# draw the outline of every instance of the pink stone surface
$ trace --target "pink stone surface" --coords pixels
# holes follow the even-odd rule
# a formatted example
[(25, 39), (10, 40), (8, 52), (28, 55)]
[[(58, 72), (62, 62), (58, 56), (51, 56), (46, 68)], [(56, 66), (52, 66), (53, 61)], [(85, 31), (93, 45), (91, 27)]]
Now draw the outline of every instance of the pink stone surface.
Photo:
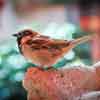
[(100, 85), (99, 76), (100, 74), (97, 74), (98, 71), (98, 73), (100, 72), (100, 68), (93, 71), (94, 70), (90, 70), (83, 68), (68, 69), (52, 70), (46, 70), (44, 71), (37, 68), (34, 68), (32, 67), (28, 69), (25, 75), (25, 77), (23, 81), (23, 85), (26, 90), (28, 94), (28, 100), (76, 100), (75, 98), (82, 95), (82, 94), (93, 91), (99, 90)]

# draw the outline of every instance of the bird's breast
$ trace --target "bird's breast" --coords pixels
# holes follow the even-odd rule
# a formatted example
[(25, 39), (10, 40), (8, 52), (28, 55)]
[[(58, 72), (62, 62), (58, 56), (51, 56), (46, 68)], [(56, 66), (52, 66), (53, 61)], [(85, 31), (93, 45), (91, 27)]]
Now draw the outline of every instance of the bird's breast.
[(22, 46), (23, 55), (26, 56), (24, 57), (32, 61), (34, 64), (42, 66), (40, 65), (43, 65), (50, 66), (57, 62), (57, 60), (61, 57), (62, 53), (60, 50), (54, 49), (46, 49), (48, 48), (42, 49), (44, 48), (36, 49), (32, 49), (27, 45), (23, 45), (25, 46)]

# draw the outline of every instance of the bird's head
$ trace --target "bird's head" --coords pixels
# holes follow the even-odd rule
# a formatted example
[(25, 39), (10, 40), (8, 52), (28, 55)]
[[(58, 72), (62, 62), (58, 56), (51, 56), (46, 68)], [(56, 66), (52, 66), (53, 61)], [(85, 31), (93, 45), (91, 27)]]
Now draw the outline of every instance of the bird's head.
[(23, 43), (32, 38), (36, 36), (38, 33), (28, 29), (26, 30), (24, 30), (19, 32), (15, 34), (12, 35), (15, 37), (17, 37), (17, 40), (20, 44), (20, 42)]

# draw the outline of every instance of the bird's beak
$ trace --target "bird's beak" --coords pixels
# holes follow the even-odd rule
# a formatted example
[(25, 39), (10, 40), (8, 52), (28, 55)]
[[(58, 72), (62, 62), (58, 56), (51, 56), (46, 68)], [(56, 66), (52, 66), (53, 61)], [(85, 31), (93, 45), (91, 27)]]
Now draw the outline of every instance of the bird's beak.
[(20, 36), (18, 34), (13, 34), (12, 36), (16, 37)]

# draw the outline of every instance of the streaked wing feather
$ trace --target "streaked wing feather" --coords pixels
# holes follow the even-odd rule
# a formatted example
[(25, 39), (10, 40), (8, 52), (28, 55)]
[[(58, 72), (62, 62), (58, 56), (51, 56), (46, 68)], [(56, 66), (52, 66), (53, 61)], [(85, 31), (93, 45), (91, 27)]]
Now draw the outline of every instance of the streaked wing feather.
[(36, 49), (44, 48), (47, 49), (45, 48), (49, 49), (53, 48), (56, 49), (60, 49), (66, 47), (68, 45), (69, 45), (70, 42), (66, 40), (54, 39), (52, 39), (46, 36), (42, 36), (42, 35), (34, 39), (32, 39), (28, 41), (27, 42), (28, 45), (30, 45), (30, 47)]

